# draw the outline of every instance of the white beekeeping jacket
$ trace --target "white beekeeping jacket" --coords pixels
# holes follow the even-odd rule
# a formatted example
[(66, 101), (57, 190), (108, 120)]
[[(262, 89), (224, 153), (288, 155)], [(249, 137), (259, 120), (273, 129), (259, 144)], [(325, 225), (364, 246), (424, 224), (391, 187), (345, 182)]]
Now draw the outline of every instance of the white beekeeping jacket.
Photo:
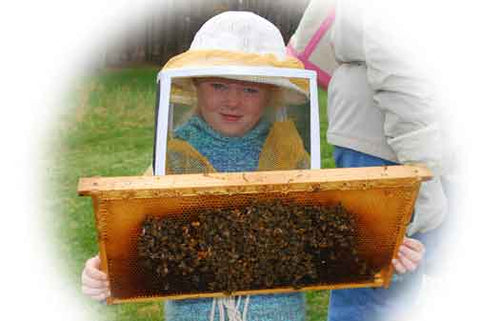
[[(401, 17), (401, 11), (395, 11), (395, 6), (405, 5), (410, 1), (398, 2), (386, 10), (387, 6), (375, 1), (337, 0), (331, 38), (335, 58), (339, 66), (334, 72), (328, 88), (328, 110), (329, 126), (327, 137), (330, 144), (348, 148), (378, 157), (403, 164), (416, 163), (425, 163), (434, 173), (434, 179), (423, 184), (416, 202), (414, 220), (408, 228), (409, 235), (419, 232), (425, 232), (439, 226), (443, 220), (447, 210), (446, 198), (440, 180), (443, 164), (442, 134), (439, 123), (440, 106), (436, 100), (435, 93), (423, 67), (425, 60), (416, 59), (415, 52), (418, 44), (408, 43), (407, 38), (395, 25), (401, 22), (409, 23), (407, 17)], [(307, 15), (315, 15), (314, 11), (310, 10)]]

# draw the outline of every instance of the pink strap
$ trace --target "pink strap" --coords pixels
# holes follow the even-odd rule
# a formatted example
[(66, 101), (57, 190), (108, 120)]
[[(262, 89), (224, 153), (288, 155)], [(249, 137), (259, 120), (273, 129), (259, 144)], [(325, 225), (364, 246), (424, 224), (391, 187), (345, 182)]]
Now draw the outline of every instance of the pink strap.
[(322, 87), (325, 90), (327, 90), (329, 83), (331, 79), (331, 75), (327, 72), (323, 70), (316, 65), (307, 60), (303, 62), (306, 69), (316, 71), (317, 73), (317, 81), (318, 85)]
[(331, 78), (330, 74), (311, 62), (309, 59), (315, 48), (327, 32), (333, 23), (335, 16), (335, 10), (333, 9), (325, 19), (322, 23), (319, 28), (310, 40), (303, 52), (299, 53), (294, 49), (290, 42), (287, 46), (287, 54), (291, 56), (295, 57), (302, 61), (306, 69), (312, 70), (317, 72), (317, 82), (323, 89), (327, 89)]
[(335, 11), (333, 8), (332, 10), (322, 23), (319, 28), (309, 42), (301, 55), (307, 59), (309, 58), (317, 45), (324, 36), (331, 26), (335, 18)]

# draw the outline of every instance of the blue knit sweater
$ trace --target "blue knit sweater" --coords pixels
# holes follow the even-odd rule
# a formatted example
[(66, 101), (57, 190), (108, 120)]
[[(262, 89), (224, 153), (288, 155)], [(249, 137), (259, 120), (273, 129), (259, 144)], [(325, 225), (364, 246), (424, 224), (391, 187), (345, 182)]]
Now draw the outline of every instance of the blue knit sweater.
[[(215, 169), (220, 172), (255, 171), (258, 167), (258, 160), (266, 138), (272, 124), (263, 118), (252, 130), (242, 137), (226, 137), (215, 131), (200, 116), (193, 116), (184, 124), (174, 131), (175, 138), (183, 139), (189, 143), (199, 152), (206, 157)], [(305, 297), (303, 293), (289, 293), (285, 294), (259, 295), (250, 296), (247, 315), (247, 320), (252, 321), (305, 321)], [(209, 321), (212, 308), (212, 299), (189, 299), (185, 300), (165, 301), (165, 321)], [(219, 320), (219, 306), (215, 307), (215, 320)], [(238, 309), (242, 312), (244, 307), (242, 303)]]
[(216, 131), (199, 116), (193, 116), (187, 122), (176, 129), (174, 133), (174, 137), (186, 141), (209, 160), (210, 164), (219, 172), (255, 171), (258, 167), (259, 156), (271, 125), (269, 121), (265, 119), (261, 119), (255, 127), (242, 137), (232, 137), (224, 136)]

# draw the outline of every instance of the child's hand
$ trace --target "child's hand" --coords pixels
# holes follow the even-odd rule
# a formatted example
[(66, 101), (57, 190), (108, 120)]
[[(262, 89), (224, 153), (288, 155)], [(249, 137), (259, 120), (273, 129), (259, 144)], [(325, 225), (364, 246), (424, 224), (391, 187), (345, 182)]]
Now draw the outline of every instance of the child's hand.
[(101, 261), (98, 255), (91, 258), (86, 261), (84, 269), (82, 273), (82, 291), (85, 295), (89, 296), (95, 300), (101, 301), (105, 299), (110, 296), (110, 290), (109, 285), (106, 274), (100, 270), (100, 265)]
[(408, 272), (406, 271), (413, 272), (418, 267), (422, 259), (425, 252), (425, 248), (423, 244), (419, 241), (411, 238), (405, 237), (402, 244), (400, 246), (398, 254), (398, 258), (393, 259), (392, 263), (397, 273), (402, 274)]

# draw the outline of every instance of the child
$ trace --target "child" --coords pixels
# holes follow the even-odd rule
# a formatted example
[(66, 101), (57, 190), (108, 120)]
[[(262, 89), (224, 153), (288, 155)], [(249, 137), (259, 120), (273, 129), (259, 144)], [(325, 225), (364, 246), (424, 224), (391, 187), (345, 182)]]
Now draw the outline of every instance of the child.
[[(279, 100), (286, 104), (298, 102), (301, 95), (306, 99), (307, 86), (294, 80), (256, 77), (233, 77), (223, 78), (211, 76), (173, 82), (173, 101), (176, 92), (195, 93), (196, 111), (187, 121), (176, 129), (170, 137), (167, 148), (167, 173), (222, 172), (308, 168), (310, 161), (299, 134), (291, 121), (272, 122), (268, 115), (268, 108), (277, 107)], [(212, 18), (198, 31), (189, 51), (171, 59), (164, 69), (201, 65), (220, 65), (248, 66), (257, 65), (294, 68), (303, 68), (297, 60), (286, 56), (286, 50), (279, 30), (266, 20), (254, 14), (245, 12), (226, 12)], [(229, 320), (276, 320), (295, 321), (305, 320), (305, 297), (303, 293), (295, 293), (247, 296), (243, 299), (200, 299), (165, 301), (165, 320), (214, 320), (218, 312), (221, 321), (226, 314)], [(82, 278), (84, 293), (99, 301), (109, 296), (108, 284), (104, 274), (99, 269), (99, 257), (87, 261)]]

